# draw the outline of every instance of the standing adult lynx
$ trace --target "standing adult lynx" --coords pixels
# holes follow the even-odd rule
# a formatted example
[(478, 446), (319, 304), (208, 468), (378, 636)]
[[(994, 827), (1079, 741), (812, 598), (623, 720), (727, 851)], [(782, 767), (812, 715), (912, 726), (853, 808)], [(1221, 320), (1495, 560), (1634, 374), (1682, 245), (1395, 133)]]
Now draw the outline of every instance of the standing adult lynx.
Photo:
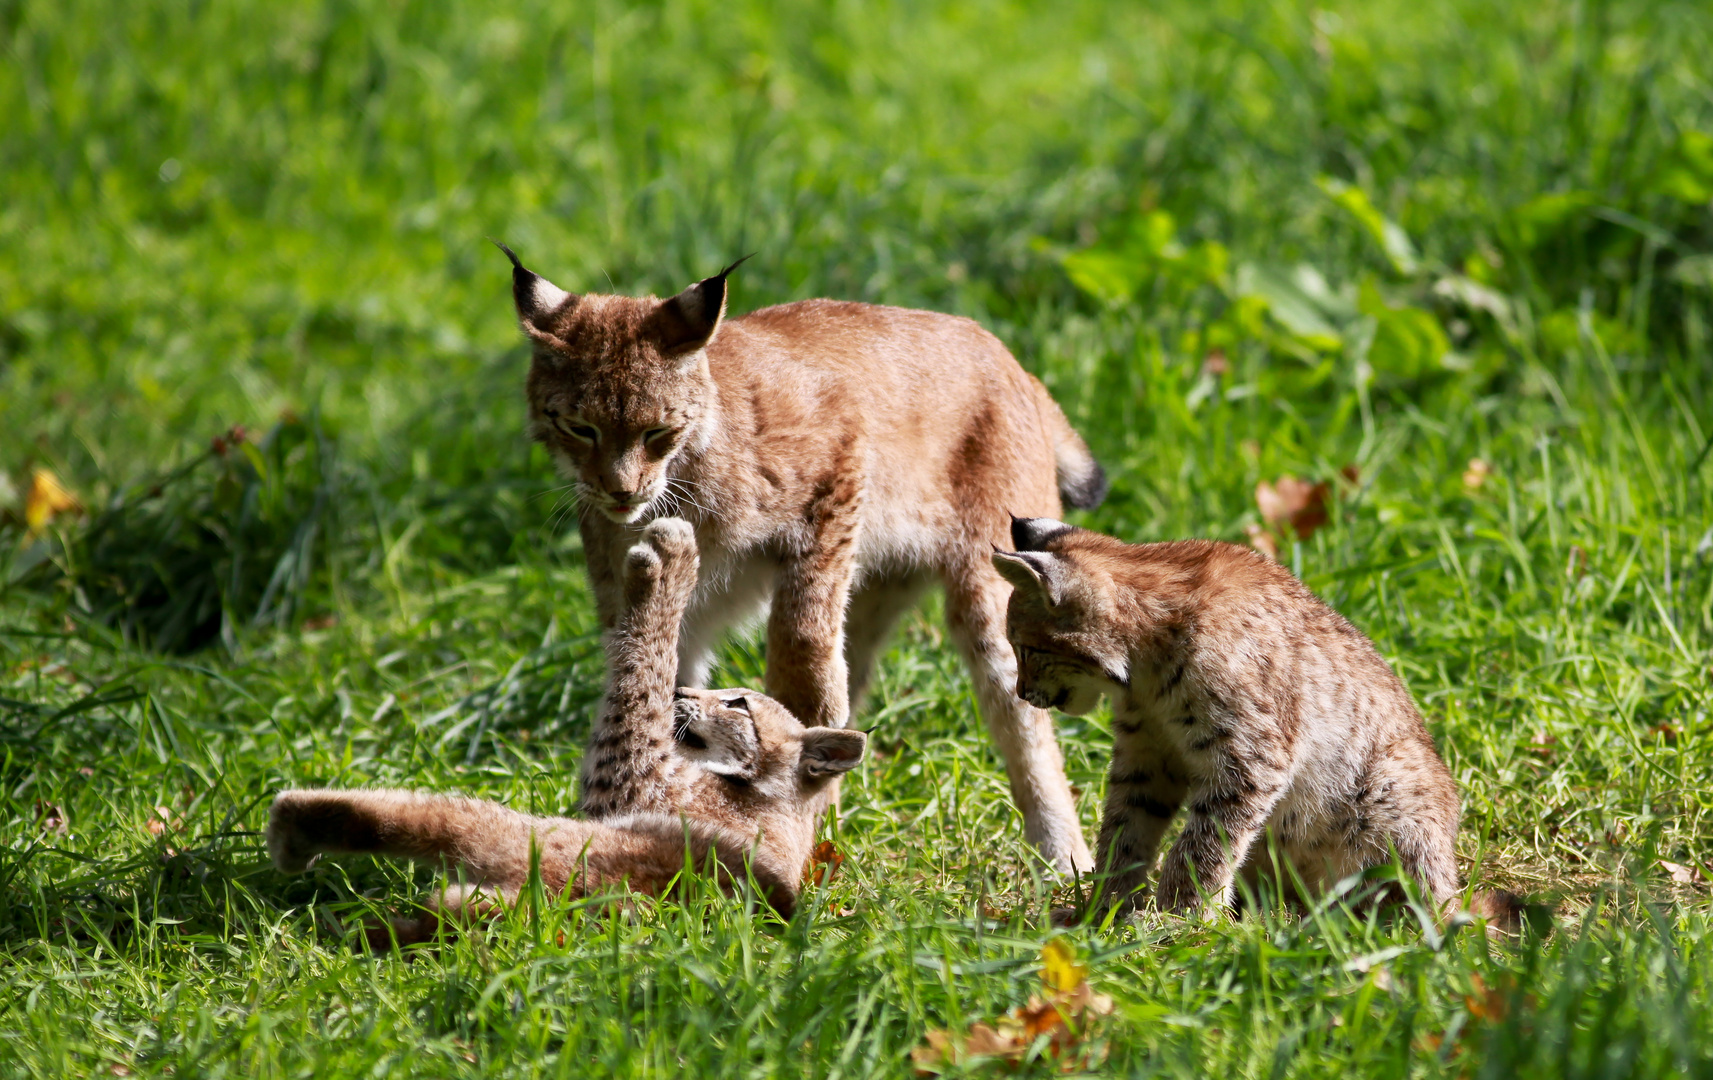
[[(775, 701), (749, 690), (673, 691), (675, 634), (697, 579), (694, 535), (683, 520), (661, 519), (649, 525), (620, 568), (625, 608), (613, 636), (613, 659), (595, 745), (584, 771), (584, 803), (600, 821), (528, 816), (489, 801), (392, 790), (292, 790), (275, 797), (267, 829), (267, 849), (280, 871), (299, 873), (322, 853), (364, 853), (440, 862), (463, 880), (432, 900), (426, 917), (394, 921), (390, 931), (402, 944), (432, 937), (442, 912), (472, 915), (515, 898), (527, 881), (534, 849), (546, 888), (581, 895), (624, 881), (635, 891), (659, 894), (683, 871), (687, 854), (699, 868), (713, 861), (719, 881), (729, 888), (753, 878), (771, 906), (790, 916), (827, 788), (834, 778), (860, 763), (867, 739), (862, 732), (804, 727)], [(389, 932), (377, 927), (369, 942), (384, 947)]]
[(1009, 513), (1057, 514), (1061, 496), (1075, 507), (1094, 507), (1105, 493), (1105, 475), (1049, 396), (994, 337), (971, 320), (927, 312), (823, 300), (785, 304), (724, 321), (727, 270), (668, 299), (569, 294), (526, 269), (509, 250), (519, 322), (535, 346), (528, 382), (529, 427), (576, 488), (589, 571), (602, 617), (610, 627), (619, 611), (616, 569), (637, 528), (656, 512), (680, 513), (695, 526), (704, 571), (678, 650), (680, 685), (702, 686), (719, 633), (768, 604), (766, 689), (808, 725), (843, 726), (893, 622), (936, 580), (945, 586), (948, 623), (971, 668), (978, 702), (1002, 752), (1028, 838), (1061, 870), (1091, 868), (1049, 714), (1014, 697), (1015, 660), (1003, 634), (1007, 586), (987, 557), (1005, 537)]
[[(1203, 540), (1133, 545), (1051, 520), (1018, 520), (1012, 525), (1014, 553), (994, 553), (995, 565), (1016, 587), (1008, 608), (1008, 634), (1020, 657), (1019, 694), (1038, 705), (1081, 715), (1108, 695), (1113, 705), (1114, 748), (1098, 852), (1107, 901), (1133, 905), (1169, 822), (1186, 803), (1190, 814), (1160, 873), (1154, 898), (1165, 910), (1189, 909), (1204, 894), (1216, 905), (1231, 902), (1234, 876), (1259, 877), (1268, 867), (1264, 830), (1310, 890), (1395, 858), (1442, 905), (1458, 892), (1454, 844), (1460, 813), (1458, 791), (1406, 689), (1365, 636), (1282, 568), (1244, 547)], [(1474, 906), (1480, 914), (1509, 919), (1512, 898), (1483, 894)]]

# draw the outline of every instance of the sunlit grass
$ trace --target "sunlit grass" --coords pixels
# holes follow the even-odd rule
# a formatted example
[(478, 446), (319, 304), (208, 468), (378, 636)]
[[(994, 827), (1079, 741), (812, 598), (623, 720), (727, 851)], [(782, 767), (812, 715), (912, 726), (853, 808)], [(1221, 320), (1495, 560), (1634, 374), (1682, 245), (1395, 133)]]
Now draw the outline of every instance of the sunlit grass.
[[(861, 718), (874, 748), (828, 832), (849, 859), (789, 926), (705, 891), (622, 910), (548, 900), (413, 959), (357, 957), (346, 939), (356, 922), (421, 896), (427, 872), (351, 858), (287, 880), (268, 867), (257, 837), (269, 795), (287, 784), (392, 784), (480, 794), (538, 813), (568, 809), (602, 663), (579, 547), (549, 467), (521, 436), (522, 350), (510, 320), (500, 236), (566, 288), (666, 292), (753, 249), (734, 283), (734, 311), (813, 294), (928, 306), (982, 318), (1048, 383), (1113, 475), (1112, 498), (1081, 521), (1129, 539), (1246, 536), (1259, 483), (1288, 474), (1329, 483), (1331, 521), (1308, 537), (1281, 536), (1280, 558), (1373, 638), (1413, 690), (1465, 794), (1465, 873), (1534, 895), (1557, 914), (1552, 934), (1504, 943), (1395, 916), (1264, 913), (1208, 926), (1163, 919), (1066, 931), (1115, 1005), (1098, 1036), (1117, 1075), (1698, 1075), (1709, 1067), (1709, 847), (1713, 244), (1713, 21), (1698, 4), (1051, 5), (715, 5), (669, 0), (657, 5), (0, 5), (0, 477), (0, 891), (0, 1059), (9, 1075), (906, 1075), (927, 1032), (995, 1020), (1036, 993), (1048, 906), (1072, 899), (1041, 884), (934, 598), (905, 620)], [(1087, 829), (1095, 829), (1110, 733), (1104, 712), (1059, 727)], [(27, 537), (19, 510), (34, 466), (52, 469), (89, 508)], [(718, 678), (759, 684), (765, 660), (753, 636), (727, 646)]]

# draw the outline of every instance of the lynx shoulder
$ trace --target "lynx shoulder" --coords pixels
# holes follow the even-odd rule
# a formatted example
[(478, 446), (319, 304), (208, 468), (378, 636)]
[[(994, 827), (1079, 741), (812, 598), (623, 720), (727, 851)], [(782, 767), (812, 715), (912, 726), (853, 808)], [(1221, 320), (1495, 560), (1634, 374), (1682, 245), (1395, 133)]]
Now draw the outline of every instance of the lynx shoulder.
[(1049, 716), (1014, 697), (1015, 662), (1003, 633), (1006, 587), (987, 557), (1005, 537), (1009, 513), (1051, 514), (1100, 502), (1105, 474), (1049, 395), (994, 336), (968, 318), (864, 304), (812, 299), (725, 318), (728, 270), (666, 298), (569, 294), (512, 259), (514, 302), (533, 351), (527, 383), (528, 427), (575, 489), (590, 576), (605, 625), (615, 627), (622, 609), (621, 565), (639, 527), (659, 514), (678, 514), (693, 524), (703, 567), (678, 643), (678, 685), (705, 686), (713, 649), (724, 630), (767, 607), (767, 692), (809, 726), (843, 727), (893, 624), (930, 585), (944, 586), (948, 624), (969, 665), (978, 702), (1004, 758), (1028, 838), (1062, 871), (1091, 867)]
[[(1459, 794), (1407, 690), (1367, 638), (1281, 567), (1244, 547), (1203, 540), (1133, 545), (1046, 518), (1013, 522), (1011, 551), (993, 554), (994, 565), (1016, 588), (1009, 602), (1008, 635), (1019, 657), (1018, 694), (1038, 705), (1080, 715), (1108, 696), (1113, 706), (1114, 747), (1097, 853), (1107, 902), (1134, 906), (1168, 825), (1183, 808), (1188, 812), (1181, 834), (1164, 859), (1153, 895), (1168, 910), (1232, 903), (1239, 876), (1259, 886), (1272, 869), (1263, 836), (1268, 834), (1306, 888), (1317, 891), (1354, 873), (1397, 860), (1439, 904), (1453, 903), (1459, 893), (1454, 845), (1460, 815)], [(1477, 903), (1494, 911), (1494, 897)]]
[[(544, 886), (580, 896), (625, 882), (635, 891), (658, 894), (681, 874), (687, 855), (700, 868), (712, 864), (721, 885), (735, 889), (753, 880), (775, 910), (790, 916), (829, 784), (861, 762), (867, 738), (860, 732), (803, 726), (774, 700), (748, 690), (674, 692), (671, 662), (660, 659), (661, 632), (667, 658), (682, 607), (696, 579), (696, 552), (691, 529), (681, 520), (652, 522), (622, 565), (626, 606), (616, 637), (616, 656), (594, 748), (602, 756), (585, 770), (585, 804), (594, 803), (600, 820), (529, 816), (489, 801), (392, 790), (292, 790), (275, 797), (265, 837), (271, 857), (281, 871), (299, 873), (323, 853), (365, 853), (439, 863), (458, 881), (430, 903), (425, 918), (395, 921), (389, 933), (403, 943), (431, 937), (442, 915), (474, 915), (514, 900), (528, 879), (534, 850)], [(389, 929), (372, 933), (371, 944), (385, 944)]]

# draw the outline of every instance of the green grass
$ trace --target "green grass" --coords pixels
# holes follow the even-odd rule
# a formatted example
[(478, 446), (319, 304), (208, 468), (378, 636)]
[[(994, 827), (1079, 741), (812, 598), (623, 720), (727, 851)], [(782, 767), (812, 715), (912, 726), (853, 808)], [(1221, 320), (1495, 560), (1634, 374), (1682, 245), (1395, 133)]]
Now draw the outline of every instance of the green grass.
[[(1409, 683), (1464, 791), (1466, 873), (1556, 905), (1555, 929), (1512, 943), (1328, 911), (1199, 926), (1151, 916), (1132, 928), (1069, 931), (1115, 1011), (1096, 1033), (1114, 1074), (1207, 1076), (1704, 1076), (1713, 1071), (1713, 910), (1706, 883), (1671, 879), (1711, 860), (1713, 612), (1713, 15), (1695, 3), (1018, 4), (522, 4), (0, 4), (0, 508), (0, 953), (0, 1059), (6, 1076), (905, 1075), (927, 1031), (994, 1019), (1035, 992), (1048, 903), (934, 600), (905, 622), (865, 717), (876, 753), (844, 789), (841, 874), (787, 927), (704, 893), (615, 914), (545, 899), (484, 932), (409, 960), (353, 956), (343, 928), (420, 894), (425, 872), (349, 859), (288, 880), (269, 869), (256, 836), (269, 795), (285, 784), (398, 784), (477, 793), (540, 812), (567, 808), (602, 666), (575, 533), (557, 512), (551, 468), (520, 436), (524, 350), (512, 324), (499, 236), (567, 288), (666, 292), (755, 250), (733, 285), (736, 309), (816, 294), (927, 306), (978, 316), (1050, 385), (1113, 474), (1113, 497), (1083, 522), (1129, 539), (1246, 535), (1259, 483), (1288, 473), (1332, 484), (1332, 521), (1279, 555), (1373, 638)], [(1101, 713), (1059, 727), (1092, 834), (1110, 736)], [(55, 471), (92, 509), (27, 536), (20, 501), (35, 466)], [(723, 655), (722, 682), (760, 681), (760, 644), (739, 639)], [(1473, 491), (1462, 477), (1474, 457), (1492, 471)], [(209, 450), (236, 423), (250, 442)]]

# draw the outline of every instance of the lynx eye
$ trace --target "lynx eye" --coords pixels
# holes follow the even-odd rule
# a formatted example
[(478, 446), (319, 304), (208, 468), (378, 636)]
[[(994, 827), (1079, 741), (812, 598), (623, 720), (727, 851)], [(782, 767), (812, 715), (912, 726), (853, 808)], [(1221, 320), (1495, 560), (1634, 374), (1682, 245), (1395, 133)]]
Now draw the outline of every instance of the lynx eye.
[(673, 428), (661, 426), (649, 429), (642, 434), (643, 441), (652, 449), (658, 452), (662, 452), (670, 446), (676, 439), (678, 432)]
[(591, 426), (582, 424), (572, 424), (567, 427), (568, 432), (574, 437), (590, 443), (598, 442), (599, 434), (598, 430)]

